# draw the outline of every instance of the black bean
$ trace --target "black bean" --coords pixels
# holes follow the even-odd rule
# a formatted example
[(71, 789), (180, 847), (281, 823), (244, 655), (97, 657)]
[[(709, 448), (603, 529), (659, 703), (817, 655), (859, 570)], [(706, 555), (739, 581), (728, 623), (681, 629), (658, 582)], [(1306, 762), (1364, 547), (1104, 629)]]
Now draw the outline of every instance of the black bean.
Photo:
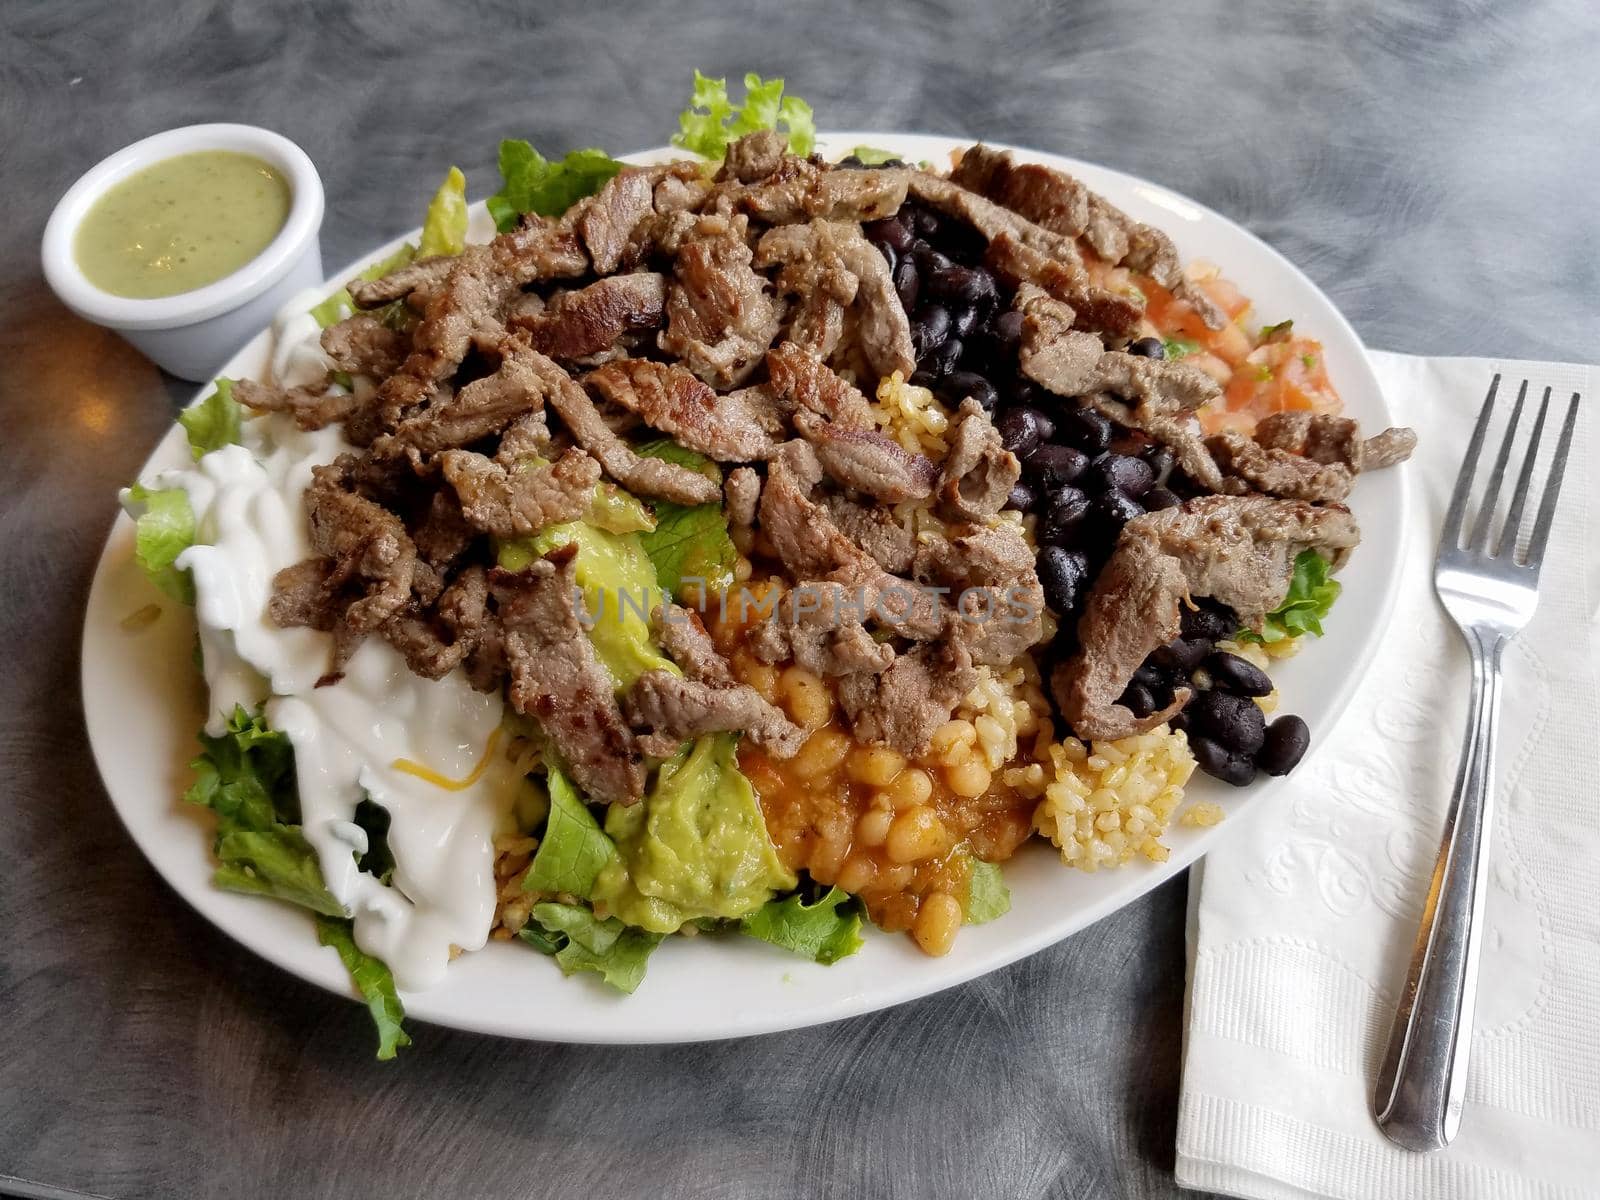
[(1094, 460), (1088, 473), (1091, 488), (1103, 491), (1116, 490), (1133, 499), (1140, 499), (1149, 489), (1153, 480), (1153, 473), (1149, 465), (1140, 459), (1108, 452)]
[(996, 317), (992, 323), (991, 332), (996, 341), (1004, 348), (1013, 349), (1020, 341), (1024, 315), (1018, 310), (1007, 310)]
[(1042, 440), (1038, 420), (1038, 410), (1026, 407), (1008, 409), (996, 422), (996, 428), (1000, 436), (1003, 447), (1020, 458), (1024, 458), (1036, 448)]
[[(952, 315), (952, 327), (955, 334), (964, 339), (970, 338), (979, 323), (981, 315), (976, 307), (966, 306), (954, 309)], [(976, 347), (969, 347), (970, 351)]]
[(915, 263), (910, 257), (903, 257), (894, 270), (892, 277), (896, 292), (905, 312), (910, 313), (915, 307), (920, 291), (920, 276)]
[(933, 213), (924, 209), (918, 209), (913, 212), (912, 218), (915, 231), (921, 238), (931, 238), (938, 233), (940, 226), (939, 218)]
[(1157, 359), (1165, 359), (1165, 348), (1161, 339), (1153, 337), (1146, 337), (1131, 342), (1126, 349), (1128, 354)]
[(1169, 489), (1163, 486), (1153, 486), (1140, 499), (1147, 511), (1155, 512), (1176, 507), (1182, 503), (1181, 499)]
[(1254, 781), (1255, 767), (1247, 757), (1231, 753), (1216, 741), (1206, 736), (1191, 734), (1189, 738), (1190, 748), (1200, 769), (1213, 777), (1237, 787), (1246, 786)]
[(950, 332), (950, 311), (939, 305), (928, 304), (919, 308), (910, 323), (911, 335), (916, 356), (919, 362), (933, 350), (944, 343)]
[(1306, 723), (1296, 715), (1286, 714), (1273, 721), (1266, 731), (1262, 745), (1255, 755), (1256, 765), (1267, 774), (1275, 776), (1286, 775), (1298, 765), (1309, 746), (1310, 736)]
[(1189, 724), (1188, 718), (1185, 712), (1181, 711), (1169, 718), (1169, 725), (1173, 731), (1187, 731)]
[(1133, 674), (1132, 680), (1152, 689), (1170, 683), (1168, 673), (1164, 671), (1147, 659)]
[(1113, 490), (1100, 493), (1092, 499), (1091, 508), (1097, 523), (1104, 533), (1111, 535), (1129, 521), (1143, 514), (1144, 510), (1137, 501), (1118, 491)]
[(890, 247), (899, 255), (910, 249), (913, 237), (910, 229), (898, 219), (886, 218), (866, 224), (863, 228), (866, 235), (870, 240)]
[(1263, 671), (1242, 657), (1230, 653), (1218, 651), (1208, 658), (1203, 666), (1211, 675), (1215, 688), (1241, 696), (1255, 697), (1268, 695), (1273, 689), (1272, 681)]
[(983, 269), (955, 265), (931, 270), (925, 281), (931, 295), (951, 301), (973, 306), (990, 302), (997, 298), (997, 290), (993, 277)]
[(1157, 710), (1157, 704), (1155, 698), (1150, 689), (1140, 684), (1135, 683), (1129, 685), (1120, 698), (1119, 703), (1131, 710), (1136, 718), (1144, 718)]
[(1024, 465), (1025, 469), (1038, 486), (1051, 490), (1061, 485), (1072, 483), (1080, 478), (1089, 465), (1089, 458), (1081, 452), (1070, 447), (1053, 444), (1041, 444), (1027, 456)]
[(1023, 512), (1028, 512), (1032, 510), (1036, 502), (1036, 497), (1033, 490), (1027, 483), (1019, 481), (1011, 489), (1005, 507)]
[(1067, 616), (1076, 609), (1089, 573), (1088, 561), (1083, 554), (1052, 545), (1045, 548), (1037, 558), (1037, 571), (1047, 604), (1059, 616)]
[(1215, 690), (1202, 693), (1187, 706), (1192, 725), (1198, 732), (1213, 738), (1234, 754), (1252, 755), (1261, 748), (1266, 724), (1261, 709), (1250, 699)]
[(1069, 485), (1063, 485), (1047, 495), (1041, 507), (1035, 536), (1041, 544), (1067, 547), (1077, 542), (1089, 513), (1089, 500), (1082, 491)]
[(1151, 653), (1148, 660), (1178, 677), (1186, 677), (1215, 649), (1212, 642), (1202, 638), (1181, 637)]
[(1209, 599), (1200, 599), (1196, 608), (1192, 609), (1180, 605), (1180, 623), (1182, 636), (1186, 638), (1202, 638), (1215, 641), (1230, 637), (1239, 630), (1239, 622), (1232, 610)]
[[(990, 382), (981, 375), (968, 370), (957, 370), (951, 369), (932, 389), (954, 407), (958, 407), (963, 399), (970, 397), (975, 399), (986, 412), (993, 412), (999, 403), (999, 394)], [(958, 358), (962, 344), (958, 338), (951, 337), (935, 353), (935, 360), (951, 352)]]
[(1058, 429), (1065, 440), (1092, 455), (1102, 452), (1109, 446), (1113, 433), (1112, 423), (1105, 416), (1088, 409), (1075, 409), (1063, 413), (1058, 421)]
[(1175, 464), (1174, 456), (1166, 446), (1153, 444), (1144, 449), (1140, 455), (1151, 467), (1157, 484), (1164, 485)]
[(913, 248), (913, 254), (920, 270), (924, 276), (924, 286), (931, 289), (931, 276), (954, 266), (953, 261), (946, 255), (934, 249), (930, 246)]
[(928, 371), (920, 370), (915, 371), (908, 382), (914, 386), (933, 389), (939, 386), (941, 381)]
[(863, 168), (865, 165), (858, 155), (852, 154), (839, 159), (835, 166), (850, 169), (856, 169)]
[(931, 373), (942, 378), (954, 370), (964, 348), (961, 339), (950, 335), (919, 359), (922, 366)]

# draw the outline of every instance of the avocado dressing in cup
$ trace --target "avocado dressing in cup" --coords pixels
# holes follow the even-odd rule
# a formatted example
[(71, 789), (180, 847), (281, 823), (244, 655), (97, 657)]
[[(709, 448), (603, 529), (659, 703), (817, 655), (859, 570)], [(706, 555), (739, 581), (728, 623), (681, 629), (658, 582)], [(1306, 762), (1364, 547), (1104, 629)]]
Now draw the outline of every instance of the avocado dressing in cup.
[(62, 197), (47, 226), (42, 247), (44, 273), (60, 299), (79, 316), (119, 332), (163, 368), (185, 379), (206, 380), (245, 342), (267, 324), (289, 296), (322, 282), (319, 236), (324, 194), (313, 164), (295, 144), (270, 131), (242, 125), (216, 124), (176, 129), (135, 143), (92, 168)]

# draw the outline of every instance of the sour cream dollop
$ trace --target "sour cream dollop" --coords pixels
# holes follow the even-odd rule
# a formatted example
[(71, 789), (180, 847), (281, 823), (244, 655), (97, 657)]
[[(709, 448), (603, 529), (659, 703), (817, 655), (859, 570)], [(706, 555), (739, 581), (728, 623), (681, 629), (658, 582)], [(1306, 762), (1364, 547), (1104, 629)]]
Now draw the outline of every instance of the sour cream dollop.
[[(183, 488), (196, 517), (197, 541), (176, 562), (193, 575), (204, 672), (210, 695), (207, 730), (219, 735), (237, 704), (251, 712), (264, 704), (268, 726), (285, 733), (294, 745), (303, 831), (317, 853), (327, 888), (353, 918), (356, 943), (389, 965), (401, 989), (421, 990), (440, 982), (454, 947), (468, 952), (484, 946), (494, 917), (493, 839), (522, 782), (495, 735), (505, 714), (502, 697), (475, 692), (459, 670), (435, 682), (410, 673), (402, 657), (382, 639), (370, 636), (352, 657), (340, 682), (317, 688), (331, 661), (332, 635), (275, 625), (268, 611), (274, 574), (312, 554), (303, 502), (313, 468), (350, 449), (338, 428), (302, 431), (285, 415), (246, 419), (241, 443), (210, 452), (188, 468), (161, 472), (154, 485)], [(394, 871), (390, 885), (356, 868), (356, 856), (367, 848), (354, 811), (365, 795), (388, 810)], [(281, 383), (301, 382), (318, 330), (289, 318), (279, 320)], [(282, 343), (292, 338), (304, 352), (285, 352)], [(397, 764), (420, 766), (428, 779)]]

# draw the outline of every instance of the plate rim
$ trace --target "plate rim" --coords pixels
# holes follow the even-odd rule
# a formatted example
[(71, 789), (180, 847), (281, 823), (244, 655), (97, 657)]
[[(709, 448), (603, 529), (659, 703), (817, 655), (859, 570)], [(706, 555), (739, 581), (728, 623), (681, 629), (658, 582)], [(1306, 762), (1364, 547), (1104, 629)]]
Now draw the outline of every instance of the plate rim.
[[(494, 943), (451, 964), (452, 979), (438, 988), (401, 994), (411, 1021), (521, 1039), (573, 1044), (668, 1044), (740, 1037), (805, 1028), (895, 1006), (962, 984), (1036, 954), (1130, 904), (1177, 875), (1287, 786), (1287, 779), (1258, 782), (1221, 824), (1177, 840), (1167, 862), (1127, 864), (1116, 876), (1134, 884), (1068, 912), (1036, 930), (1020, 932), (968, 961), (929, 959), (911, 949), (922, 970), (905, 972), (893, 985), (876, 984), (859, 991), (824, 987), (825, 995), (795, 1008), (740, 1013), (720, 1024), (706, 1017), (653, 1027), (648, 980), (634, 998), (613, 998), (549, 968), (530, 994), (547, 984), (583, 996), (582, 1012), (599, 1020), (542, 1022), (535, 1012), (514, 1021), (461, 1008), (458, 993), (471, 992), (467, 975), (487, 973), (472, 962), (493, 957)], [(285, 904), (227, 893), (211, 887), (209, 849), (199, 864), (199, 884), (192, 875), (176, 878), (164, 868), (154, 830), (135, 820), (139, 805), (118, 793), (148, 784), (112, 783), (119, 776), (95, 685), (94, 641), (108, 631), (93, 624), (117, 568), (131, 548), (133, 523), (119, 511), (97, 560), (80, 645), (80, 684), (90, 750), (117, 817), (157, 874), (207, 921), (250, 952), (314, 985), (350, 998), (357, 996), (334, 952), (316, 943), (309, 914)], [(1265, 261), (1320, 303), (1318, 334), (1326, 344), (1334, 331), (1356, 351), (1354, 362), (1341, 365), (1340, 393), (1360, 387), (1386, 422), (1393, 418), (1363, 341), (1332, 299), (1282, 253), (1227, 216), (1153, 181), (1073, 157), (999, 142), (985, 142), (1033, 161), (1112, 179), (1130, 192), (1191, 222), (1212, 223), (1246, 240)], [(1385, 474), (1393, 536), (1386, 564), (1370, 561), (1369, 573), (1386, 566), (1371, 622), (1355, 657), (1327, 691), (1326, 717), (1306, 761), (1315, 761), (1375, 657), (1396, 601), (1395, 569), (1404, 553), (1410, 506), (1409, 463)], [(835, 153), (873, 140), (906, 146), (921, 142), (937, 155), (975, 140), (951, 136), (877, 131), (819, 132), (817, 143)], [(326, 291), (419, 234), (416, 229), (372, 249), (326, 279)], [(135, 474), (137, 479), (182, 446), (182, 429), (175, 422)], [(906, 954), (907, 938), (873, 932), (860, 956)], [(301, 919), (304, 944), (279, 942), (274, 928), (284, 922), (262, 916), (275, 910)], [(787, 955), (772, 965), (786, 979), (795, 972), (838, 972), (846, 963), (826, 968)], [(269, 346), (270, 327), (241, 347), (218, 374), (227, 373), (234, 363)], [(670, 146), (623, 155), (625, 162), (650, 162), (683, 155)], [(209, 828), (204, 814), (189, 812), (184, 818), (204, 834)], [(759, 945), (740, 941), (739, 954), (758, 952)], [(177, 796), (163, 796), (157, 802), (181, 806)], [(1169, 845), (1179, 832), (1175, 822), (1168, 832)], [(1347, 375), (1353, 368), (1362, 374), (1359, 384)], [(474, 216), (484, 210), (481, 200), (470, 207)]]

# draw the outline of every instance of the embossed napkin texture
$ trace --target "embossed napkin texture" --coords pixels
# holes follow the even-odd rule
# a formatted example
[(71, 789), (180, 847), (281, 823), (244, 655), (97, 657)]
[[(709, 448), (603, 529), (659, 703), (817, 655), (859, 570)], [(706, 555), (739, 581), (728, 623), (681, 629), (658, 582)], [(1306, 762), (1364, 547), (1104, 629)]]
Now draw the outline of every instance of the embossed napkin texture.
[[(1600, 1196), (1600, 699), (1596, 689), (1597, 600), (1600, 596), (1600, 483), (1594, 473), (1597, 416), (1593, 368), (1568, 364), (1425, 358), (1379, 353), (1372, 355), (1396, 420), (1417, 427), (1421, 440), (1407, 483), (1413, 501), (1397, 602), (1376, 662), (1338, 726), (1312, 732), (1322, 743), (1278, 803), (1250, 818), (1197, 868), (1191, 882), (1188, 1012), (1177, 1146), (1177, 1178), (1186, 1186), (1264, 1198), (1482, 1197), (1509, 1200)], [(1438, 531), (1478, 408), (1495, 371), (1502, 371), (1500, 430), (1521, 379), (1555, 387), (1551, 418), (1574, 390), (1586, 397), (1531, 625), (1507, 650), (1488, 917), (1465, 1113), (1459, 1138), (1443, 1152), (1414, 1155), (1387, 1142), (1370, 1117), (1371, 1093), (1440, 838), (1464, 726), (1469, 664), (1459, 635), (1435, 600), (1430, 576)]]

